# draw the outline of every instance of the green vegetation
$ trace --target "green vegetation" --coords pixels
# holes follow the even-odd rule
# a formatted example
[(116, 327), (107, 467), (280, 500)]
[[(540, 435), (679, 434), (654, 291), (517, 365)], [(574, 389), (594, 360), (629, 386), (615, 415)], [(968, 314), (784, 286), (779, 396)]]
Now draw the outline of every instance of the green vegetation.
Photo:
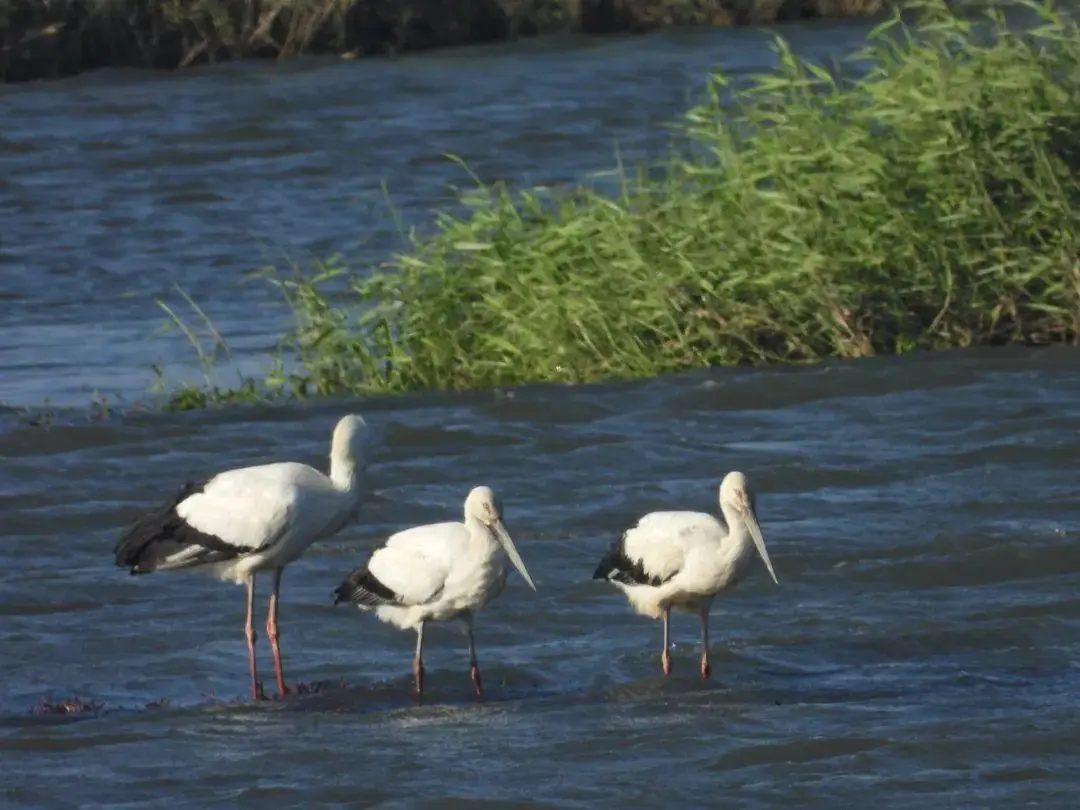
[(147, 67), (172, 69), (199, 63), (246, 58), (286, 58), (307, 53), (330, 53), (353, 57), (512, 39), (567, 30), (600, 33), (646, 31), (668, 25), (738, 25), (874, 14), (881, 9), (881, 0), (618, 0), (614, 2), (582, 2), (578, 0), (309, 0), (11, 0), (0, 0), (0, 80), (23, 80), (66, 75), (97, 67)]
[[(272, 389), (311, 393), (464, 389), (542, 381), (576, 382), (649, 376), (702, 365), (793, 362), (1003, 343), (1076, 343), (1080, 334), (1080, 34), (1048, 5), (1033, 7), (1042, 23), (1023, 34), (1010, 30), (996, 11), (979, 27), (932, 2), (921, 5), (919, 23), (887, 22), (847, 65), (847, 80), (796, 59), (778, 39), (780, 70), (736, 86), (730, 77), (714, 74), (704, 101), (688, 112), (682, 125), (690, 141), (658, 172), (623, 174), (615, 197), (585, 187), (566, 194), (479, 186), (468, 197), (464, 215), (439, 214), (434, 234), (411, 236), (408, 249), (383, 266), (353, 272), (336, 265), (278, 279), (296, 313), (296, 328), (282, 346), (299, 361), (297, 374), (272, 379)], [(330, 279), (347, 279), (355, 300), (331, 299), (320, 292)]]
[[(186, 382), (178, 386), (168, 384), (163, 366), (155, 365), (153, 369), (156, 379), (150, 391), (159, 400), (163, 399), (167, 410), (196, 410), (215, 405), (256, 404), (271, 395), (279, 395), (284, 392), (280, 359), (275, 364), (275, 371), (267, 376), (266, 384), (260, 387), (255, 380), (245, 377), (237, 371), (237, 384), (235, 388), (224, 388), (217, 384), (217, 371), (223, 361), (235, 367), (228, 345), (212, 321), (193, 299), (182, 288), (174, 287), (194, 315), (194, 323), (178, 314), (168, 303), (158, 300), (158, 305), (168, 317), (157, 334), (165, 334), (174, 329), (179, 330), (195, 352), (202, 375), (201, 383)], [(296, 396), (307, 393), (300, 388), (290, 392)]]

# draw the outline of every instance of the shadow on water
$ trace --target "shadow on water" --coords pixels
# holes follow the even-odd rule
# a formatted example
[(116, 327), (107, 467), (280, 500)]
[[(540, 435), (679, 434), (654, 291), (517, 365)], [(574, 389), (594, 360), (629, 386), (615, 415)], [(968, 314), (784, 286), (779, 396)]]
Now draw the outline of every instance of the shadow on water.
[[(458, 688), (448, 683), (426, 684), (423, 696), (414, 695), (409, 677), (361, 685), (350, 685), (342, 681), (290, 685), (290, 694), (255, 701), (244, 698), (222, 699), (214, 697), (184, 706), (156, 700), (141, 706), (115, 706), (74, 698), (63, 701), (42, 701), (25, 714), (0, 716), (0, 727), (28, 728), (100, 719), (107, 714), (131, 717), (145, 714), (163, 722), (175, 722), (192, 712), (241, 717), (269, 712), (322, 712), (353, 715), (371, 722), (407, 722), (419, 725), (453, 721), (464, 716), (482, 717), (487, 712), (548, 712), (601, 703), (620, 706), (621, 710), (642, 714), (664, 711), (671, 703), (694, 704), (704, 709), (744, 711), (770, 705), (868, 701), (897, 698), (897, 690), (820, 690), (813, 687), (815, 673), (782, 668), (772, 672), (763, 661), (758, 673), (774, 677), (807, 679), (805, 684), (792, 684), (790, 688), (766, 688), (745, 683), (742, 687), (714, 679), (707, 682), (691, 676), (665, 678), (659, 675), (641, 681), (609, 685), (601, 689), (564, 691), (523, 671), (504, 668), (492, 669), (494, 685), (485, 686), (484, 697), (477, 697), (460, 684)], [(428, 677), (442, 681), (457, 673), (433, 672)]]

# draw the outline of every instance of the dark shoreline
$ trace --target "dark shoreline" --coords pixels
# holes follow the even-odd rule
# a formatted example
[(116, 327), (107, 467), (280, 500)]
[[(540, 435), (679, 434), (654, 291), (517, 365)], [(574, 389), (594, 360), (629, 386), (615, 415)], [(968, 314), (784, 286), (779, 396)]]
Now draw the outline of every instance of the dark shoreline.
[(275, 59), (307, 54), (335, 54), (348, 58), (496, 42), (568, 31), (590, 34), (641, 33), (672, 25), (729, 27), (806, 20), (841, 19), (872, 15), (882, 10), (884, 0), (459, 0), (284, 0), (210, 0), (204, 3), (179, 0), (0, 0), (0, 81), (15, 82), (70, 76), (99, 67), (129, 67), (171, 70), (197, 64), (254, 58)]

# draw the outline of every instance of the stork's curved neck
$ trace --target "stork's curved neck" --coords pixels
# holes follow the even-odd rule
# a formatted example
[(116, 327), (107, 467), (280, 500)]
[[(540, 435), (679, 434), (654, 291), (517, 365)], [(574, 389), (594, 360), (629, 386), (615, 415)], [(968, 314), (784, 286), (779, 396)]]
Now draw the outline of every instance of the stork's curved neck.
[(720, 503), (722, 518), (727, 528), (727, 534), (724, 545), (747, 545), (751, 543), (751, 537), (745, 522), (737, 511), (729, 505)]
[(489, 526), (479, 519), (468, 514), (463, 521), (465, 525), (472, 545), (479, 549), (484, 550), (488, 549), (493, 550), (500, 548), (493, 531)]
[(717, 554), (723, 565), (730, 568), (732, 575), (735, 579), (741, 578), (754, 554), (754, 542), (747, 525), (741, 514), (735, 509), (726, 505), (721, 505), (722, 519), (727, 525), (727, 533), (719, 545)]
[(330, 478), (336, 489), (345, 493), (357, 494), (359, 490), (359, 478), (362, 471), (362, 464), (358, 464), (351, 453), (332, 453), (330, 461)]

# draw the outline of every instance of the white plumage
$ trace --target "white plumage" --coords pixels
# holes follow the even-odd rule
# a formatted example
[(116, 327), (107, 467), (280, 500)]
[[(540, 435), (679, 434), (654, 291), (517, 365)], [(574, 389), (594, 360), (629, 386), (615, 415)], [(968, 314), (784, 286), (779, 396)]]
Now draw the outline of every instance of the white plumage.
[(358, 479), (363, 470), (365, 422), (359, 415), (347, 415), (338, 421), (332, 437), (329, 476), (301, 463), (283, 462), (229, 470), (200, 483), (189, 481), (168, 504), (142, 517), (125, 532), (114, 548), (116, 563), (136, 574), (189, 569), (204, 571), (224, 581), (246, 585), (248, 610), (245, 630), (248, 646), (253, 698), (261, 696), (262, 690), (257, 678), (254, 648), (255, 634), (253, 623), (254, 577), (257, 572), (272, 572), (273, 578), (266, 630), (272, 646), (278, 693), (286, 692), (281, 662), (277, 621), (279, 588), (283, 568), (300, 557), (313, 542), (331, 536), (354, 519), (361, 505)]
[(422, 653), (425, 623), (430, 622), (458, 621), (464, 625), (468, 635), (470, 673), (478, 695), (482, 695), (481, 679), (476, 659), (473, 625), (474, 615), (503, 591), (511, 563), (534, 591), (535, 586), (503, 523), (501, 505), (489, 487), (476, 487), (466, 498), (463, 523), (446, 522), (415, 527), (394, 534), (373, 553), (365, 565), (352, 572), (335, 592), (335, 604), (347, 601), (376, 614), (378, 618), (399, 628), (417, 630), (417, 644), (413, 667), (417, 693), (423, 692)]
[(719, 497), (723, 520), (706, 513), (686, 511), (653, 512), (645, 515), (613, 544), (594, 572), (594, 579), (608, 579), (625, 594), (633, 608), (640, 614), (663, 620), (664, 640), (661, 659), (664, 675), (669, 674), (671, 668), (669, 648), (670, 614), (672, 610), (698, 614), (701, 620), (703, 648), (701, 662), (701, 676), (707, 677), (710, 671), (708, 659), (708, 616), (713, 598), (720, 592), (737, 584), (745, 574), (756, 548), (774, 581), (778, 582), (757, 521), (755, 500), (742, 473), (736, 471), (728, 474), (720, 486)]
[[(333, 535), (353, 519), (360, 505), (357, 489), (347, 480), (339, 486), (333, 478), (303, 464), (291, 461), (226, 471), (209, 480), (202, 491), (189, 496), (176, 506), (176, 514), (194, 530), (218, 538), (243, 552), (232, 559), (207, 565), (208, 571), (221, 580), (242, 583), (252, 573), (281, 567), (300, 557), (313, 542)], [(190, 546), (164, 559), (156, 570), (169, 570), (199, 565), (200, 548)]]

